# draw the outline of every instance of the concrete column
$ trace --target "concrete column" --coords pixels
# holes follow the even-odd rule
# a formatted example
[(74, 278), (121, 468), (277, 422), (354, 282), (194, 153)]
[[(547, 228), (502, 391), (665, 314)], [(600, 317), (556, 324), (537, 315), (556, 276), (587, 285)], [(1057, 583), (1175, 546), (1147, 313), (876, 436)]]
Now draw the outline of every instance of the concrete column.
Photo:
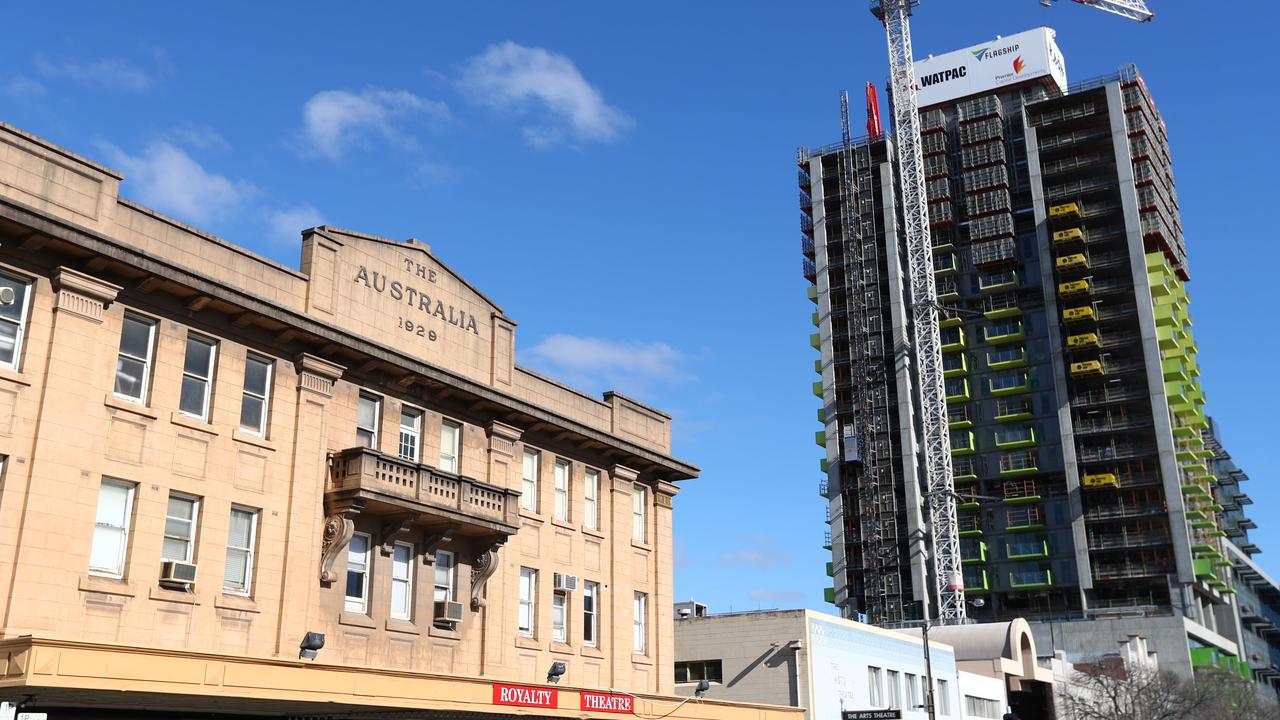
[(298, 645), (307, 630), (307, 623), (319, 616), (319, 598), (321, 557), (324, 550), (321, 525), (325, 516), (324, 491), (328, 484), (327, 410), (332, 399), (334, 385), (346, 368), (304, 353), (294, 363), (298, 374), (296, 415), (294, 419), (294, 440), (286, 508), (284, 557), (279, 625), (277, 629), (276, 654), (283, 657), (296, 657)]
[(656, 668), (653, 690), (660, 694), (674, 695), (674, 675), (664, 670), (672, 666), (675, 660), (674, 621), (674, 594), (672, 569), (674, 565), (673, 538), (673, 498), (680, 491), (674, 484), (659, 480), (655, 486), (653, 509), (654, 517), (653, 556), (649, 571), (652, 581), (650, 620), (653, 626), (650, 632), (653, 647), (650, 653)]
[[(493, 550), (498, 555), (486, 557), (483, 566), (472, 564), (472, 611), (481, 614), (479, 625), (482, 633), (481, 644), (480, 673), (485, 676), (500, 674), (507, 667), (503, 651), (510, 645), (506, 639), (514, 626), (509, 618), (503, 618), (502, 609), (510, 603), (494, 603), (495, 610), (491, 610), (487, 597), (508, 597), (509, 589), (503, 578), (511, 578), (512, 574), (496, 572), (502, 562), (501, 556), (507, 548), (477, 548), (478, 557)], [(522, 438), (522, 430), (494, 421), (487, 426), (488, 444), (488, 482), (493, 485), (518, 491), (521, 471), (520, 460), (515, 457), (515, 446)], [(519, 496), (509, 496), (505, 522), (519, 527)]]
[(605, 637), (608, 665), (606, 669), (608, 687), (632, 687), (632, 665), (619, 658), (630, 658), (631, 650), (632, 595), (635, 587), (632, 572), (634, 560), (632, 553), (631, 508), (634, 482), (638, 479), (638, 471), (619, 465), (609, 468), (610, 486), (609, 527), (609, 557), (607, 584), (601, 606), (608, 609), (608, 615), (601, 624), (601, 634), (608, 633)]

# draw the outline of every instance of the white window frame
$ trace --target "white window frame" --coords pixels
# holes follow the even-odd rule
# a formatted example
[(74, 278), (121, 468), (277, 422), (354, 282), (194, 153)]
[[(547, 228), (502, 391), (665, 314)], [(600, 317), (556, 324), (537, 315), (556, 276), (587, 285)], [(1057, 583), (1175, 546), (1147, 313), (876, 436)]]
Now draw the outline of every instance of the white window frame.
[(586, 468), (584, 475), (584, 512), (583, 525), (587, 530), (599, 530), (599, 507), (600, 471), (592, 468)]
[(352, 542), (348, 542), (347, 565), (344, 587), (344, 611), (367, 615), (369, 608), (369, 595), (372, 548), (372, 537), (369, 533), (355, 532), (352, 536), (352, 541), (356, 538), (361, 538), (364, 542), (364, 548), (362, 563), (360, 564), (362, 576), (361, 587), (361, 595), (357, 598), (346, 593), (349, 586), (349, 576), (352, 570), (353, 562), (353, 555)]
[(537, 590), (538, 570), (529, 568), (521, 567), (520, 571), (519, 588), (518, 629), (519, 635), (523, 637), (532, 638), (536, 636), (537, 622)]
[[(371, 393), (361, 391), (358, 395), (357, 406), (357, 439), (361, 439), (361, 431), (369, 433), (369, 439), (367, 443), (361, 442), (362, 446), (375, 450), (379, 450), (379, 429), (382, 419), (382, 397)], [(360, 404), (365, 401), (372, 402), (373, 409), (372, 427), (361, 427), (360, 422)]]
[(156, 331), (158, 323), (154, 319), (131, 313), (126, 313), (122, 322), (120, 339), (122, 346), (124, 337), (124, 322), (133, 321), (148, 326), (147, 355), (141, 358), (125, 354), (122, 347), (118, 348), (117, 357), (117, 373), (119, 373), (119, 363), (121, 358), (125, 358), (142, 363), (140, 394), (136, 397), (115, 390), (113, 385), (113, 393), (116, 397), (126, 401), (145, 405), (147, 401), (151, 376), (155, 353)]
[(96, 544), (96, 530), (100, 527), (109, 529), (118, 533), (119, 545), (115, 563), (110, 567), (96, 567), (92, 565), (93, 549), (91, 544), (89, 574), (115, 578), (124, 578), (127, 561), (129, 540), (136, 488), (136, 484), (125, 481), (105, 477), (100, 483), (98, 509), (102, 506), (102, 489), (108, 486), (126, 491), (122, 524), (118, 525), (102, 522), (95, 515), (95, 531), (94, 544)]
[[(195, 333), (188, 332), (184, 354), (182, 370), (182, 376), (179, 395), (179, 413), (185, 416), (195, 418), (201, 421), (208, 422), (210, 407), (211, 390), (216, 370), (218, 350), (218, 341)], [(202, 386), (201, 408), (199, 413), (193, 413), (182, 409), (182, 392), (185, 387), (185, 383), (188, 378), (201, 382)], [(208, 347), (208, 355), (206, 375), (202, 377), (187, 370), (187, 362), (193, 342)]]
[(886, 671), (887, 683), (887, 705), (888, 709), (902, 709), (900, 671), (890, 669)]
[[(162, 550), (161, 555), (162, 561), (169, 560), (187, 563), (194, 562), (201, 502), (201, 498), (189, 494), (170, 491), (166, 504), (165, 525), (163, 529)], [(170, 534), (168, 524), (171, 519), (183, 522), (188, 522), (185, 518), (176, 517), (169, 514), (168, 502), (177, 499), (191, 503), (190, 529), (186, 538)], [(187, 543), (185, 556), (181, 558), (170, 558), (164, 556), (164, 541), (169, 539), (179, 540)]]
[[(415, 548), (412, 544), (401, 542), (393, 543), (392, 560), (390, 606), (389, 616), (393, 619), (403, 620), (407, 621), (412, 619), (414, 603), (414, 584), (413, 580)], [(396, 591), (396, 586), (401, 586), (403, 590), (403, 602), (401, 606), (397, 606)], [(402, 564), (399, 556), (402, 552), (405, 558)]]
[(541, 453), (537, 450), (525, 448), (522, 455), (522, 480), (521, 509), (534, 513), (538, 513), (538, 494), (539, 490)]
[(0, 362), (0, 367), (18, 371), (20, 366), (21, 357), (30, 309), (34, 284), (31, 280), (9, 273), (0, 271), (0, 277), (11, 281), (15, 284), (24, 286), (22, 305), (18, 309), (16, 321), (8, 318), (0, 318), (0, 323), (16, 325), (15, 336), (12, 360), (8, 362)]
[(252, 594), (258, 525), (260, 521), (260, 510), (236, 505), (232, 505), (229, 515), (230, 518), (237, 512), (247, 513), (251, 519), (248, 538), (249, 542), (247, 547), (232, 545), (230, 535), (231, 524), (228, 522), (228, 540), (227, 545), (228, 557), (233, 550), (244, 552), (246, 557), (243, 584), (243, 589), (227, 585), (224, 568), (223, 593), (233, 595), (248, 596)]
[[(247, 353), (246, 358), (244, 378), (242, 384), (242, 397), (240, 422), (239, 426), (241, 430), (258, 437), (265, 437), (269, 422), (270, 402), (274, 368), (274, 361), (266, 357), (252, 353)], [(266, 372), (263, 394), (250, 390), (247, 386), (249, 362), (257, 362), (265, 366)], [(245, 397), (261, 401), (262, 409), (257, 427), (250, 426), (245, 423), (243, 407)]]
[(568, 618), (570, 609), (568, 593), (557, 591), (552, 594), (552, 641), (560, 643), (568, 643)]
[(598, 582), (584, 581), (583, 588), (583, 645), (587, 647), (596, 647), (599, 642), (598, 638), (599, 628), (599, 608), (600, 586)]
[(555, 462), (553, 482), (554, 488), (554, 519), (564, 522), (569, 522), (571, 517), (570, 505), (571, 501), (571, 487), (572, 465), (569, 461), (557, 457)]
[[(435, 572), (433, 576), (433, 602), (457, 601), (457, 566), (455, 553), (448, 550), (437, 550), (434, 559)], [(443, 567), (447, 567), (447, 585), (441, 585), (439, 581), (440, 577), (439, 571)], [(445, 597), (440, 597), (442, 589)]]
[(908, 706), (905, 710), (912, 710), (919, 706), (923, 706), (923, 702), (919, 700), (919, 677), (914, 674), (908, 673), (905, 675), (906, 683), (906, 702)]
[(632, 530), (632, 539), (636, 542), (643, 544), (647, 542), (647, 503), (648, 487), (637, 483), (633, 485), (632, 506), (633, 525)]
[(460, 451), (462, 431), (462, 424), (445, 418), (442, 422), (439, 466), (441, 470), (457, 474), (460, 473)]
[(883, 698), (882, 671), (880, 667), (868, 666), (868, 682), (869, 704), (872, 708), (879, 708), (884, 705)]
[(647, 632), (648, 594), (636, 591), (633, 596), (633, 653), (639, 655), (646, 655), (648, 647)]
[[(419, 409), (404, 405), (401, 409), (399, 425), (398, 453), (399, 457), (414, 463), (420, 463), (422, 451), (422, 429), (424, 413)], [(413, 421), (407, 425), (405, 421), (407, 415)]]
[(951, 716), (949, 686), (947, 679), (937, 679), (937, 690), (935, 698), (935, 709), (938, 715), (947, 716)]

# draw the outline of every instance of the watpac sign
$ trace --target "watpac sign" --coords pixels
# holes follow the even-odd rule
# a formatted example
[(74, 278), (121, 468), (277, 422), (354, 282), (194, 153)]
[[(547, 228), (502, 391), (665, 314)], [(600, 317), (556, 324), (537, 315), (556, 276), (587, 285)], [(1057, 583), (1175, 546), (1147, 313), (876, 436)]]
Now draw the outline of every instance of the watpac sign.
[(1042, 27), (914, 62), (919, 106), (924, 107), (1036, 78), (1047, 77), (1063, 91), (1067, 86), (1065, 62), (1055, 40), (1056, 34), (1051, 28)]

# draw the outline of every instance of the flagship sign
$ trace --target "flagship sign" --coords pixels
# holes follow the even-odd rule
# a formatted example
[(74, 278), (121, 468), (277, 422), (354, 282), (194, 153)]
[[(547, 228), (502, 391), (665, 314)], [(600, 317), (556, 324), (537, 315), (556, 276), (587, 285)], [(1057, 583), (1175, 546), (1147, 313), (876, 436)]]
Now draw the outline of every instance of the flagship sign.
[(634, 714), (634, 698), (628, 695), (584, 691), (580, 692), (580, 709), (584, 711), (591, 711), (627, 714)]
[(544, 708), (557, 708), (558, 693), (556, 689), (494, 683), (492, 687), (493, 693), (493, 704), (498, 705)]
[(354, 271), (353, 282), (364, 287), (377, 294), (387, 296), (402, 307), (399, 327), (413, 334), (436, 339), (434, 330), (428, 330), (428, 322), (434, 319), (476, 335), (480, 335), (475, 316), (463, 309), (441, 299), (436, 286), (439, 273), (433, 268), (404, 257), (402, 268), (404, 273), (390, 278), (386, 272), (360, 265)]
[(1061, 54), (1056, 45), (1054, 31), (1043, 27), (1011, 36), (1000, 38), (964, 49), (915, 61), (918, 106), (924, 107), (988, 91), (1034, 78), (1048, 78), (1062, 90), (1066, 88), (1066, 70)]

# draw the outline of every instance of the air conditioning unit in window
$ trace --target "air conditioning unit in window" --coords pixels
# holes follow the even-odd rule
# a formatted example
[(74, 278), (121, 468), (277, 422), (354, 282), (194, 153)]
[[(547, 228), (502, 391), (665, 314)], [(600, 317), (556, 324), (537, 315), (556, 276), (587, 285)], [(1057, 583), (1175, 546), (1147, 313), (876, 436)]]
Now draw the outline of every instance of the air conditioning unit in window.
[(460, 623), (463, 618), (463, 607), (462, 603), (450, 601), (436, 601), (434, 604), (434, 621), (441, 622)]
[(579, 578), (575, 575), (554, 573), (553, 577), (554, 591), (572, 592), (578, 589)]
[(169, 560), (162, 562), (160, 584), (178, 586), (185, 588), (194, 584), (196, 577), (197, 565), (190, 563)]

